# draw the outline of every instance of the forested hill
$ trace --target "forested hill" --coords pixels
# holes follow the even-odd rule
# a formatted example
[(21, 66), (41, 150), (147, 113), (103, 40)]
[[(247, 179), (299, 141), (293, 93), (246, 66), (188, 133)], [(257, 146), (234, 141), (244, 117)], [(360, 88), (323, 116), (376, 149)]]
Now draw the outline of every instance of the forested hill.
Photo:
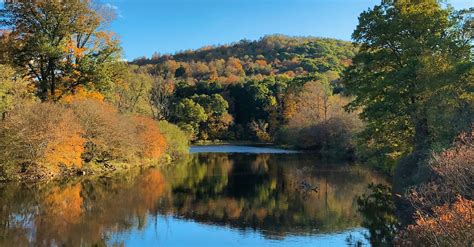
[(192, 78), (196, 80), (218, 81), (222, 83), (242, 82), (244, 77), (250, 77), (286, 74), (290, 77), (305, 75), (311, 73), (330, 73), (333, 79), (348, 65), (357, 50), (350, 42), (332, 39), (308, 37), (292, 37), (280, 35), (273, 35), (264, 37), (256, 41), (243, 40), (229, 45), (203, 47), (197, 50), (187, 50), (171, 55), (160, 55), (155, 53), (151, 58), (139, 58), (133, 61), (132, 64), (141, 65), (160, 64), (172, 69), (177, 68), (176, 75), (180, 77), (183, 73), (188, 79)]
[[(355, 116), (349, 116), (341, 109), (347, 100), (332, 94), (340, 91), (340, 78), (345, 68), (350, 65), (357, 49), (349, 42), (332, 39), (305, 37), (291, 37), (278, 35), (264, 37), (256, 41), (243, 40), (233, 44), (213, 47), (206, 47), (193, 51), (185, 51), (170, 55), (155, 54), (150, 58), (139, 58), (130, 63), (131, 77), (127, 80), (129, 84), (128, 89), (119, 92), (121, 101), (116, 105), (145, 113), (151, 104), (155, 119), (164, 119), (177, 124), (191, 134), (193, 140), (205, 140), (230, 139), (301, 144), (300, 137), (290, 141), (287, 137), (307, 136), (316, 133), (329, 133), (323, 125), (340, 126), (334, 123), (326, 123), (331, 119), (346, 119), (337, 132), (344, 136), (354, 124), (345, 124), (352, 121)], [(306, 148), (322, 149), (325, 144), (306, 142), (302, 146)], [(311, 133), (299, 131), (312, 127)], [(136, 96), (151, 95), (142, 100)], [(325, 137), (315, 137), (310, 140), (321, 140)], [(338, 139), (337, 143), (349, 143)], [(124, 103), (124, 99), (131, 99)]]

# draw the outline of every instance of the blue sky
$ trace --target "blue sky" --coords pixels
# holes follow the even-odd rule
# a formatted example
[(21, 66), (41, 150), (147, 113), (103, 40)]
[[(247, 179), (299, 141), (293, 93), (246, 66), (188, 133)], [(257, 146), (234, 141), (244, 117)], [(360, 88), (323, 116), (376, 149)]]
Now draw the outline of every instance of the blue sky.
[[(312, 36), (336, 38), (350, 41), (351, 34), (358, 22), (357, 18), (361, 12), (380, 2), (380, 0), (102, 0), (117, 9), (119, 16), (112, 25), (112, 30), (118, 34), (121, 40), (126, 60), (144, 56), (151, 56), (153, 52), (166, 53), (173, 53), (180, 50), (193, 49), (208, 45), (226, 44), (244, 39), (254, 40), (269, 34), (283, 34), (295, 36)], [(464, 8), (473, 6), (472, 0), (453, 0), (449, 2), (456, 8)]]

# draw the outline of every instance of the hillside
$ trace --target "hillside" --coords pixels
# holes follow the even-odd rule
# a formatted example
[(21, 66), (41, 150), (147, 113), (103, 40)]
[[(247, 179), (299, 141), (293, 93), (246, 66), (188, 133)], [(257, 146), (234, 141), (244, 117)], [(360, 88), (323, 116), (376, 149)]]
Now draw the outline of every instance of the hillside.
[[(185, 51), (170, 55), (155, 54), (150, 58), (139, 58), (130, 63), (135, 78), (151, 75), (151, 93), (144, 92), (145, 95), (151, 95), (155, 118), (167, 120), (177, 124), (190, 132), (194, 140), (236, 139), (274, 142), (289, 134), (281, 132), (285, 129), (298, 129), (311, 126), (336, 115), (340, 118), (343, 114), (342, 107), (345, 101), (337, 94), (342, 90), (339, 79), (343, 71), (350, 63), (357, 50), (350, 42), (331, 39), (304, 37), (292, 37), (277, 35), (264, 37), (256, 41), (243, 40), (229, 45), (206, 47), (193, 51)], [(302, 147), (320, 149), (319, 144), (310, 142)], [(300, 142), (296, 140), (283, 140), (282, 143)], [(147, 108), (146, 100), (142, 100), (142, 108)], [(131, 85), (135, 92), (139, 82), (136, 86)]]
[(332, 39), (305, 37), (291, 37), (280, 35), (274, 35), (264, 37), (256, 41), (243, 40), (229, 45), (204, 47), (195, 51), (191, 50), (179, 52), (173, 55), (163, 55), (155, 54), (150, 58), (141, 58), (134, 60), (131, 64), (142, 65), (159, 65), (164, 70), (169, 72), (175, 70), (177, 76), (184, 76), (187, 80), (196, 82), (204, 80), (209, 81), (216, 81), (222, 83), (232, 83), (243, 82), (245, 78), (261, 78), (266, 76), (286, 74), (290, 77), (307, 75), (311, 73), (325, 73), (333, 79), (349, 64), (356, 51), (355, 47), (349, 42)]

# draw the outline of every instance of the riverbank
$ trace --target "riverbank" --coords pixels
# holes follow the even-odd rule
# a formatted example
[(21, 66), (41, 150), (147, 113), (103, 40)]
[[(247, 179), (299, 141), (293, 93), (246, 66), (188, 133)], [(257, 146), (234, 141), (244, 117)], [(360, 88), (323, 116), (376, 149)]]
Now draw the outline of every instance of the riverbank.
[(23, 171), (19, 171), (18, 173), (11, 173), (6, 176), (0, 176), (0, 183), (6, 184), (7, 183), (18, 182), (30, 184), (55, 182), (64, 181), (68, 181), (81, 178), (90, 178), (108, 176), (114, 176), (114, 175), (138, 169), (145, 169), (163, 167), (170, 165), (177, 160), (172, 160), (168, 154), (159, 160), (151, 162), (133, 163), (122, 162), (104, 163), (91, 163), (85, 164), (80, 168), (71, 168), (61, 167), (59, 171), (54, 173), (50, 172), (46, 169), (39, 167)]

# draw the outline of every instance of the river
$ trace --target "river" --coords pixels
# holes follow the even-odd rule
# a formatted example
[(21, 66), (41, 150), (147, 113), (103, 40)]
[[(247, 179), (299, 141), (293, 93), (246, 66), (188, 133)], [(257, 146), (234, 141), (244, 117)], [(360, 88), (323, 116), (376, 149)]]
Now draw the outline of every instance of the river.
[(240, 246), (346, 246), (348, 238), (360, 240), (367, 244), (363, 235), (368, 232), (360, 226), (362, 220), (357, 211), (356, 197), (366, 192), (367, 184), (384, 182), (382, 178), (363, 167), (353, 164), (324, 162), (317, 159), (312, 155), (272, 148), (222, 145), (212, 146), (192, 147), (190, 156), (168, 167), (129, 171), (124, 173), (96, 178), (82, 178), (66, 182), (34, 185), (14, 184), (0, 184), (0, 246)]

